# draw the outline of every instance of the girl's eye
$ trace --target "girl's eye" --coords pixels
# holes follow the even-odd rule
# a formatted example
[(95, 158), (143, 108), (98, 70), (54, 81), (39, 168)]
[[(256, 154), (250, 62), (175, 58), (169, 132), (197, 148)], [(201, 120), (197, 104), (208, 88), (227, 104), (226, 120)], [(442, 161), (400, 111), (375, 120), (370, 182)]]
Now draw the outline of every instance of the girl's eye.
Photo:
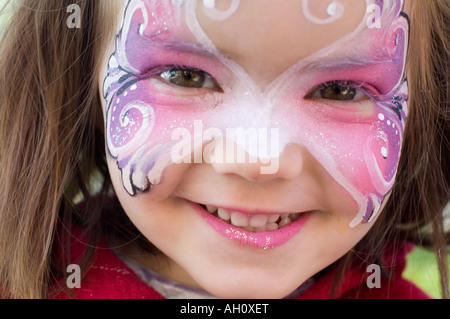
[(165, 71), (159, 74), (159, 77), (168, 82), (180, 87), (189, 88), (205, 88), (220, 91), (220, 89), (217, 84), (214, 78), (205, 72), (204, 71), (190, 68), (175, 67), (167, 71)]
[(358, 101), (367, 97), (361, 90), (349, 85), (345, 83), (334, 82), (330, 82), (321, 85), (308, 94), (306, 98), (319, 98), (328, 100), (339, 101)]
[(354, 99), (357, 93), (356, 89), (351, 87), (338, 85), (339, 84), (332, 84), (320, 89), (320, 94), (322, 98), (333, 100), (346, 101), (350, 101)]

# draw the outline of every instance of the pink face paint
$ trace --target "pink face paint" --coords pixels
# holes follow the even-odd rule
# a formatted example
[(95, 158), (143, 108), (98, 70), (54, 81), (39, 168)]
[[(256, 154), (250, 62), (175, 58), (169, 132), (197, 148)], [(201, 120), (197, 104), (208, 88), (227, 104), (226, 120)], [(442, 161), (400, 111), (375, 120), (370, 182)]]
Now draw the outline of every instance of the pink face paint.
[[(159, 183), (164, 169), (172, 164), (171, 149), (175, 145), (170, 136), (175, 129), (183, 127), (193, 131), (193, 122), (200, 120), (206, 126), (224, 129), (228, 127), (243, 128), (280, 128), (280, 155), (287, 143), (296, 143), (305, 147), (331, 175), (357, 202), (360, 210), (350, 226), (370, 221), (375, 215), (392, 186), (395, 178), (407, 112), (408, 89), (404, 73), (409, 30), (407, 16), (402, 12), (403, 0), (374, 2), (380, 9), (380, 29), (367, 27), (368, 12), (355, 31), (294, 65), (281, 75), (262, 92), (240, 65), (221, 54), (199, 25), (196, 14), (197, 1), (165, 1), (131, 0), (127, 3), (121, 30), (117, 37), (116, 49), (109, 61), (107, 76), (104, 83), (104, 94), (107, 104), (106, 137), (108, 150), (122, 172), (124, 188), (132, 195), (149, 190), (150, 186)], [(212, 75), (225, 88), (223, 93), (204, 96), (196, 99), (179, 97), (158, 80), (154, 76), (177, 65), (200, 69)], [(351, 109), (359, 106), (354, 103), (337, 108), (304, 97), (313, 85), (339, 80), (364, 89), (372, 101), (369, 114), (362, 117)], [(239, 5), (239, 1), (233, 1), (229, 11), (219, 13), (210, 0), (204, 9), (208, 17), (221, 21), (233, 14)], [(331, 23), (341, 18), (343, 7), (329, 8), (330, 18), (322, 23)], [(304, 11), (305, 17), (313, 21), (309, 11)], [(308, 0), (302, 5), (308, 7)]]

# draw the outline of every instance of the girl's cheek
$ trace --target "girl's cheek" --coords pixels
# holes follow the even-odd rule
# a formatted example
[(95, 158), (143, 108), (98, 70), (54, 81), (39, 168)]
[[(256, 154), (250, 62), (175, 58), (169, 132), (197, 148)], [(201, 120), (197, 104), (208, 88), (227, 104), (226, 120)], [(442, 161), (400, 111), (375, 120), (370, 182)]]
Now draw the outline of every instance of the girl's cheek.
[(128, 83), (114, 82), (109, 89), (110, 103), (107, 107), (106, 116), (106, 138), (109, 155), (114, 158), (123, 174), (123, 185), (132, 196), (138, 191), (146, 191), (153, 184), (158, 184), (164, 169), (173, 162), (172, 150), (182, 137), (186, 137), (186, 144), (182, 146), (187, 150), (193, 150), (195, 131), (194, 124), (201, 119), (203, 124), (208, 125), (212, 109), (222, 101), (223, 96), (216, 93), (203, 93), (201, 97), (181, 96), (177, 88), (171, 89), (169, 84), (162, 84), (160, 80), (152, 79), (134, 80), (130, 78)]
[(399, 160), (407, 111), (407, 82), (405, 81), (392, 96), (390, 100), (378, 101), (366, 100), (362, 108), (370, 111), (361, 112), (354, 102), (344, 103), (339, 106), (329, 106), (330, 101), (301, 99), (295, 92), (286, 92), (285, 97), (278, 101), (276, 107), (280, 110), (275, 116), (280, 126), (281, 144), (294, 143), (305, 146), (308, 150), (334, 179), (345, 188), (358, 203), (361, 209), (359, 215), (363, 221), (367, 222), (393, 186)]

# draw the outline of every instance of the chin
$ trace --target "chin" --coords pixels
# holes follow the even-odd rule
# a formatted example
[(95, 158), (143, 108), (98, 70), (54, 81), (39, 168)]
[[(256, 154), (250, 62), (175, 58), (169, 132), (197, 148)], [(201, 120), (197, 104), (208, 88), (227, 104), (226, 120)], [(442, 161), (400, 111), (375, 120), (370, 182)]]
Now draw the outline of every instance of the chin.
[(243, 270), (235, 270), (228, 272), (215, 272), (209, 276), (203, 272), (202, 279), (198, 281), (200, 286), (211, 294), (222, 299), (281, 299), (286, 297), (298, 288), (304, 281), (286, 275), (282, 276), (265, 271), (251, 270), (247, 271)]

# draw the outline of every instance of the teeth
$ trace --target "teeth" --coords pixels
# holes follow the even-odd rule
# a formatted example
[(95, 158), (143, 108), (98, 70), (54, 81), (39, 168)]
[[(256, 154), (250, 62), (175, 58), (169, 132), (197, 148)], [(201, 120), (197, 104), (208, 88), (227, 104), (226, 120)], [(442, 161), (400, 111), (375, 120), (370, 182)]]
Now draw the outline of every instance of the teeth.
[(280, 215), (278, 214), (274, 214), (276, 215), (270, 215), (268, 219), (268, 223), (276, 223), (280, 217)]
[(230, 212), (227, 210), (222, 208), (218, 208), (218, 215), (222, 220), (226, 221), (230, 220)]
[(258, 214), (253, 216), (252, 216), (250, 220), (250, 226), (253, 227), (258, 228), (262, 227), (266, 225), (268, 221), (268, 215)]
[(255, 229), (252, 231), (256, 232), (260, 232), (267, 231), (266, 225), (262, 226), (264, 227), (253, 228)]
[(273, 231), (283, 227), (298, 219), (301, 214), (258, 214), (250, 215), (235, 211), (230, 211), (226, 209), (214, 207), (215, 206), (206, 205), (206, 210), (210, 213), (231, 224), (235, 226), (251, 232)]
[(212, 206), (207, 205), (206, 208), (208, 211), (208, 212), (213, 213), (217, 210), (217, 208)]
[(245, 227), (249, 226), (249, 220), (248, 216), (242, 213), (236, 212), (232, 212), (231, 215), (231, 222), (234, 226), (241, 227)]
[(285, 216), (281, 218), (283, 219), (281, 220), (278, 225), (280, 228), (283, 227), (292, 222), (292, 221), (288, 216)]

